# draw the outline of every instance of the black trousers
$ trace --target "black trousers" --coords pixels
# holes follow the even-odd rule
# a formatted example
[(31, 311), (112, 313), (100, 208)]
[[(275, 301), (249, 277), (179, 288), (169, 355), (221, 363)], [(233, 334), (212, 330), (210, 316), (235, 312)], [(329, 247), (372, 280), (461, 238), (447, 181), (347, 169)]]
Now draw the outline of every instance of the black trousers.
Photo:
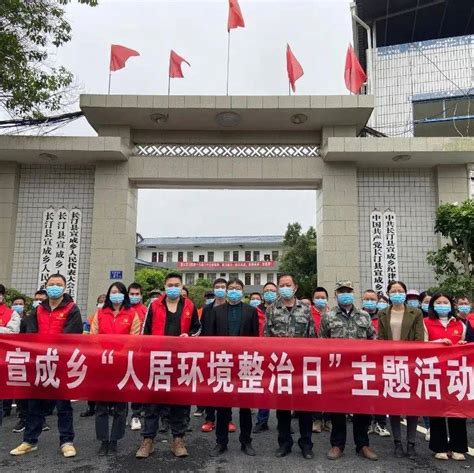
[[(216, 443), (220, 445), (228, 445), (228, 429), (229, 423), (232, 419), (232, 408), (216, 408)], [(252, 440), (251, 436), (252, 426), (252, 418), (250, 409), (242, 408), (239, 412), (240, 431), (239, 440), (242, 445), (250, 444)]]
[(28, 400), (24, 399), (21, 399), (16, 401), (17, 406), (17, 410), (18, 416), (20, 420), (25, 421), (27, 413), (28, 407)]
[(144, 407), (142, 403), (137, 403), (131, 402), (132, 417), (135, 417), (140, 418)]
[(145, 409), (144, 426), (142, 430), (142, 435), (145, 439), (148, 438), (155, 439), (159, 426), (160, 415), (163, 410), (169, 412), (169, 421), (172, 434), (174, 438), (179, 437), (184, 437), (187, 426), (187, 415), (189, 410), (188, 406), (175, 405), (165, 406), (158, 404), (146, 404)]
[[(293, 444), (293, 439), (291, 433), (291, 411), (281, 410), (277, 410), (276, 413), (277, 418), (278, 440), (279, 446), (291, 449)], [(312, 449), (313, 445), (312, 440), (312, 413), (299, 411), (298, 414), (300, 437), (298, 443), (301, 449)]]
[[(460, 453), (464, 453), (468, 451), (466, 419), (462, 418), (450, 418), (430, 417), (430, 437), (429, 448), (435, 453), (444, 453), (450, 451)], [(448, 430), (449, 432), (449, 442), (448, 439)]]
[(216, 408), (212, 407), (205, 407), (205, 421), (208, 422), (215, 422), (216, 420)]
[[(99, 441), (117, 441), (123, 438), (125, 434), (126, 421), (128, 410), (128, 403), (102, 402), (97, 402), (95, 410), (95, 418), (96, 436)], [(113, 418), (111, 428), (109, 432), (109, 417)]]
[[(371, 416), (363, 414), (353, 414), (353, 430), (354, 442), (356, 446), (356, 452), (358, 452), (365, 446), (369, 446), (368, 428), (371, 422)], [(342, 450), (344, 450), (346, 444), (347, 434), (346, 415), (339, 413), (331, 413), (332, 429), (330, 438), (331, 446), (334, 447), (338, 447)]]

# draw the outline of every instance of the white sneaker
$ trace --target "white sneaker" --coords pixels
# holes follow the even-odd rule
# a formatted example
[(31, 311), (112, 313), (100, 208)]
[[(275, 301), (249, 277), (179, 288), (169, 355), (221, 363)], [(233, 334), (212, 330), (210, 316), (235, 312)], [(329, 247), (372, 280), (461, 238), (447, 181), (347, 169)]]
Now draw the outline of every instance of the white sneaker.
[(453, 452), (451, 452), (451, 455), (450, 455), (453, 460), (460, 461), (465, 461), (466, 459), (465, 455), (461, 453)]
[(374, 433), (375, 432), (374, 427), (371, 423), (368, 429), (368, 433), (369, 435)]
[(389, 431), (384, 427), (380, 426), (377, 422), (374, 429), (374, 431), (375, 433), (382, 437), (390, 437), (391, 435)]
[(141, 429), (141, 422), (139, 418), (137, 417), (133, 417), (131, 420), (130, 427), (132, 431), (137, 431)]
[(425, 441), (429, 442), (430, 440), (430, 429), (427, 429), (425, 436)]
[(434, 456), (435, 459), (440, 460), (449, 460), (448, 454), (444, 452), (440, 453), (436, 453)]

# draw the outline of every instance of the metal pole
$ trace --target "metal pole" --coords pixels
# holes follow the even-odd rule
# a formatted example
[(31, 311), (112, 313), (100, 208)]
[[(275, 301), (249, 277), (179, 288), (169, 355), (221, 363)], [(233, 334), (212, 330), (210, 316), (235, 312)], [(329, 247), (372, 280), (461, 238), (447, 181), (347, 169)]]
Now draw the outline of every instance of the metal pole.
[(229, 95), (229, 79), (230, 61), (230, 29), (228, 32), (228, 39), (227, 58), (227, 72), (226, 91), (226, 95)]
[(111, 82), (111, 72), (109, 69), (109, 74), (108, 89), (108, 93), (110, 96)]
[(171, 78), (169, 74), (168, 81), (168, 96), (170, 96), (170, 90)]

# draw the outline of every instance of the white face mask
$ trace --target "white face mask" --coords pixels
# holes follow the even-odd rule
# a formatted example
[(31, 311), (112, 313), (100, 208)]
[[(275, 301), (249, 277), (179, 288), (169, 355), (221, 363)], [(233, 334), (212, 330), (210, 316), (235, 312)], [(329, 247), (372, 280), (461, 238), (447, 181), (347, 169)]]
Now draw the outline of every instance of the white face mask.
[(103, 308), (104, 304), (105, 303), (99, 303), (98, 305), (97, 303), (97, 308)]
[(5, 299), (4, 295), (0, 295), (0, 304), (3, 304), (5, 300)]

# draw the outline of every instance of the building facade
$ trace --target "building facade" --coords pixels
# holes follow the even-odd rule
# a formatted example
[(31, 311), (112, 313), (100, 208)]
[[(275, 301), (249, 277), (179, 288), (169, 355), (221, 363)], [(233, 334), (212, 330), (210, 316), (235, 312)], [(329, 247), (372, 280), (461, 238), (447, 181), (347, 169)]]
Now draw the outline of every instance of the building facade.
[(212, 281), (219, 277), (227, 279), (238, 278), (245, 283), (245, 292), (261, 291), (265, 283), (277, 281), (279, 260), (283, 254), (283, 236), (238, 236), (224, 237), (216, 236), (214, 237), (139, 238), (137, 244), (137, 259), (139, 264), (147, 263), (152, 266), (181, 271), (185, 285), (194, 285), (198, 279), (206, 279)]

